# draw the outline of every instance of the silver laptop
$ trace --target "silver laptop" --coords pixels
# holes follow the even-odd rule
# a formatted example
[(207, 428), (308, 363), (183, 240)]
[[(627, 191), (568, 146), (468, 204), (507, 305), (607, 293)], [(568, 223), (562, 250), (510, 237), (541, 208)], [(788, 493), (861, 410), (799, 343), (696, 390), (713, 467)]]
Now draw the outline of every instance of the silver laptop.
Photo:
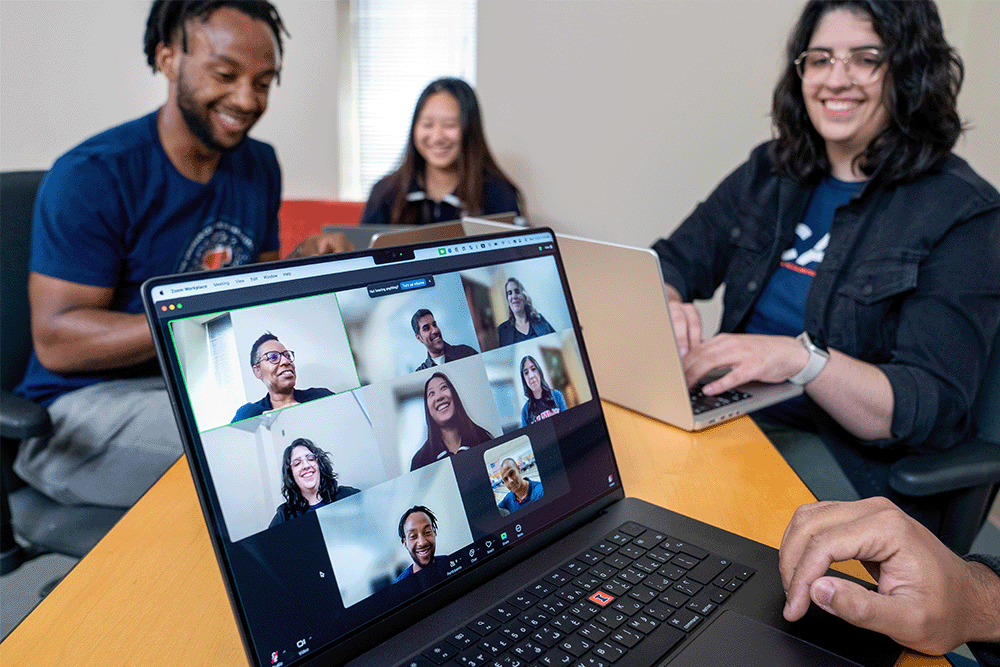
[(357, 225), (323, 225), (322, 231), (328, 233), (341, 233), (353, 244), (356, 249), (360, 250), (369, 248), (375, 238), (382, 234), (410, 230), (413, 226), (405, 225), (377, 224), (359, 224)]
[(695, 431), (800, 395), (804, 388), (788, 382), (773, 384), (754, 382), (736, 387), (728, 397), (709, 398), (692, 395), (687, 386), (670, 316), (660, 263), (654, 251), (557, 233), (563, 258), (600, 392), (604, 399), (689, 431)]

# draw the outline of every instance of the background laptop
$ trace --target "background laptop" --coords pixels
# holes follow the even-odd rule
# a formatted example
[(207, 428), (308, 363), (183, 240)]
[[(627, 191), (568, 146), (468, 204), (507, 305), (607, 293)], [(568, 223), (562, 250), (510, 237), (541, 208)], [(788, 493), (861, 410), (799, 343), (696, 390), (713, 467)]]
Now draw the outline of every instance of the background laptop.
[[(687, 386), (670, 316), (660, 263), (655, 251), (559, 234), (560, 246), (602, 398), (689, 431), (695, 431), (800, 395), (804, 388), (789, 382), (774, 384), (754, 382), (739, 386), (723, 397), (692, 397)], [(641, 354), (622, 354), (626, 350), (641, 350)]]
[(412, 226), (404, 225), (376, 224), (356, 225), (324, 225), (321, 231), (331, 233), (342, 233), (358, 250), (369, 248), (373, 239), (382, 234), (388, 232), (404, 231), (412, 228)]
[[(782, 619), (783, 596), (775, 550), (641, 501), (625, 498), (583, 339), (552, 231), (543, 229), (158, 278), (143, 285), (144, 301), (203, 511), (249, 659), (253, 665), (427, 665), (610, 664), (627, 667), (724, 664), (717, 652), (728, 651), (740, 665), (844, 664), (890, 665), (900, 649), (886, 638), (857, 630), (817, 611), (793, 626)], [(339, 485), (359, 491), (317, 509), (279, 521), (284, 450), (304, 437), (327, 452)], [(295, 388), (309, 390), (299, 405), (238, 420), (235, 412), (267, 391), (251, 369), (250, 346), (267, 331), (294, 353)], [(503, 286), (512, 275), (521, 281), (554, 332), (501, 346), (496, 329), (505, 316)], [(446, 341), (474, 348), (478, 353), (425, 370), (415, 370), (426, 352), (409, 327), (417, 308), (431, 309)], [(565, 397), (565, 409), (547, 409), (540, 420), (525, 424), (520, 369), (526, 357), (536, 360), (549, 384)], [(478, 429), (454, 456), (425, 457), (429, 421), (454, 415), (458, 404)], [(508, 458), (543, 491), (517, 507), (508, 505), (501, 473)], [(433, 511), (438, 529), (399, 539), (398, 524), (406, 510), (418, 504)], [(420, 558), (427, 567), (407, 575), (407, 566)], [(424, 402), (425, 387), (436, 387), (434, 401)], [(440, 372), (450, 380), (450, 392), (439, 388)], [(431, 561), (425, 548), (430, 537), (435, 545)], [(761, 647), (754, 660), (746, 647)]]

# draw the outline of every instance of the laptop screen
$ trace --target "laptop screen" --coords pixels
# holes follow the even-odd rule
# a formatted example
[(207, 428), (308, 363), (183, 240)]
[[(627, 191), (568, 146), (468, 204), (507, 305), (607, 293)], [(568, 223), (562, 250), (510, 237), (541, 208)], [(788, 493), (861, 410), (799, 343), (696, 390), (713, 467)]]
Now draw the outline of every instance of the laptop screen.
[(147, 309), (206, 517), (248, 649), (257, 665), (291, 665), (348, 640), (370, 626), (497, 561), (555, 524), (621, 489), (599, 402), (550, 230), (528, 231), (154, 279), (143, 286)]

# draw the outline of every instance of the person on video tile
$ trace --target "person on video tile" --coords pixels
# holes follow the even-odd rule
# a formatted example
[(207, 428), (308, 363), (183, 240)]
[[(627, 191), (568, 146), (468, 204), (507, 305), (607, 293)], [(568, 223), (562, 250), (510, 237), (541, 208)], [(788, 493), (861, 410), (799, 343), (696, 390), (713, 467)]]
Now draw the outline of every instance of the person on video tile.
[(501, 477), (504, 484), (509, 491), (504, 498), (498, 505), (498, 507), (509, 512), (514, 512), (528, 504), (543, 497), (542, 483), (524, 478), (516, 461), (510, 457), (501, 462)]
[(333, 392), (325, 388), (295, 389), (296, 375), (293, 351), (287, 350), (274, 334), (264, 333), (252, 346), (250, 354), (251, 367), (255, 376), (262, 381), (268, 392), (260, 401), (245, 404), (239, 408), (231, 422), (243, 420), (275, 410), (324, 397), (333, 395)]
[(509, 309), (509, 318), (498, 326), (499, 345), (503, 346), (555, 332), (553, 328), (534, 308), (532, 302), (523, 285), (518, 279), (510, 277), (504, 286)]
[(550, 388), (545, 380), (541, 367), (532, 355), (528, 355), (523, 358), (520, 365), (520, 373), (524, 394), (527, 399), (521, 411), (521, 421), (523, 426), (545, 419), (567, 409), (567, 405), (563, 395), (560, 391)]
[(444, 341), (442, 334), (431, 311), (426, 309), (418, 309), (410, 320), (415, 336), (428, 350), (428, 357), (415, 371), (422, 370), (477, 354), (476, 349), (463, 344), (451, 345)]
[(421, 505), (414, 505), (403, 514), (399, 523), (398, 531), (401, 542), (410, 556), (413, 563), (397, 576), (393, 583), (399, 582), (415, 573), (433, 567), (437, 562), (435, 555), (437, 531), (437, 519), (431, 510)]
[(427, 381), (424, 388), (425, 413), (429, 437), (412, 458), (410, 469), (412, 471), (456, 453), (489, 441), (494, 437), (485, 429), (474, 423), (468, 415), (454, 386), (445, 374), (436, 371)]
[(360, 492), (357, 488), (339, 485), (328, 454), (309, 440), (304, 438), (297, 438), (284, 451), (282, 465), (282, 494), (287, 501), (278, 507), (269, 527), (275, 526), (307, 512)]

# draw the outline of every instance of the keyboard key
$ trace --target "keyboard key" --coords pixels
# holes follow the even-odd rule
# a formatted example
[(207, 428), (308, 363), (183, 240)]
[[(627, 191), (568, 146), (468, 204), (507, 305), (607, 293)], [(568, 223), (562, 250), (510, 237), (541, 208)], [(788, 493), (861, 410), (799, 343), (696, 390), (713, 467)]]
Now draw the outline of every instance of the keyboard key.
[(628, 616), (614, 609), (606, 609), (601, 612), (594, 620), (609, 628), (613, 629), (618, 627), (628, 619)]
[(580, 636), (576, 635), (563, 639), (558, 645), (559, 649), (576, 657), (580, 657), (594, 646), (594, 643)]
[(692, 569), (687, 574), (688, 578), (706, 585), (710, 583), (720, 575), (730, 564), (730, 560), (714, 556), (710, 556), (701, 561)]
[(598, 657), (603, 659), (612, 664), (625, 655), (625, 650), (609, 642), (605, 641), (595, 646), (593, 651)]
[(538, 660), (538, 664), (547, 667), (572, 667), (577, 659), (573, 656), (557, 649), (555, 649), (548, 652)]
[(618, 578), (634, 585), (642, 582), (648, 575), (642, 571), (629, 567), (619, 573)]
[(570, 614), (567, 613), (560, 616), (551, 622), (551, 626), (568, 635), (576, 631), (577, 628), (583, 624), (582, 620)]
[(588, 566), (578, 561), (572, 561), (561, 566), (562, 570), (574, 576), (584, 573), (588, 568)]
[(681, 568), (671, 564), (668, 564), (661, 567), (656, 573), (671, 580), (675, 581), (687, 575), (686, 571)]
[(616, 610), (630, 616), (640, 611), (644, 605), (634, 600), (626, 598), (620, 598), (611, 606)]
[(415, 656), (403, 663), (400, 667), (432, 667), (435, 663), (432, 662), (421, 656)]
[(632, 540), (632, 536), (622, 531), (617, 531), (606, 537), (606, 541), (614, 544), (620, 547), (628, 543)]
[(513, 642), (499, 634), (496, 634), (480, 641), (477, 646), (495, 656), (498, 655), (508, 649), (513, 643)]
[(717, 607), (716, 603), (701, 599), (696, 598), (689, 602), (685, 608), (695, 613), (703, 616), (707, 616)]
[(604, 563), (616, 570), (621, 570), (631, 565), (634, 559), (629, 558), (619, 553), (615, 553), (605, 558)]
[(601, 561), (606, 554), (600, 554), (593, 551), (589, 551), (579, 556), (579, 560), (590, 565), (594, 565)]
[(644, 614), (640, 614), (633, 617), (628, 621), (627, 626), (645, 635), (649, 634), (659, 626), (659, 621)]
[(559, 571), (555, 571), (545, 576), (545, 580), (557, 587), (561, 587), (570, 581), (571, 577), (565, 573)]
[(538, 608), (554, 616), (560, 614), (568, 608), (570, 603), (554, 595), (547, 598), (538, 604)]
[(446, 641), (456, 648), (459, 649), (463, 649), (472, 645), (478, 638), (474, 633), (464, 630), (460, 630), (447, 637)]
[(593, 546), (591, 550), (601, 555), (606, 556), (616, 551), (619, 546), (609, 541), (602, 541)]
[(694, 596), (702, 590), (702, 585), (686, 578), (685, 578), (674, 584), (674, 589), (683, 593), (689, 596)]
[(578, 634), (595, 643), (603, 639), (611, 632), (611, 630), (598, 622), (592, 621), (586, 623), (578, 630)]
[(485, 667), (493, 657), (487, 651), (474, 647), (461, 653), (455, 658), (455, 662), (463, 667)]
[(668, 623), (688, 633), (697, 626), (703, 617), (685, 609), (679, 609), (668, 621)]
[(643, 587), (638, 587), (629, 592), (628, 597), (632, 598), (643, 604), (646, 604), (658, 598), (659, 592), (653, 589), (642, 586)]
[(487, 615), (486, 615), (466, 625), (467, 629), (471, 630), (477, 633), (481, 636), (486, 636), (500, 626), (500, 623), (495, 619)]
[(442, 641), (429, 648), (422, 653), (423, 656), (432, 662), (439, 665), (456, 655), (457, 650), (446, 642)]
[(647, 531), (641, 535), (634, 538), (632, 544), (646, 549), (650, 549), (656, 546), (665, 539), (665, 535), (657, 533), (653, 531)]
[(724, 590), (718, 589), (711, 589), (708, 595), (709, 600), (714, 602), (718, 604), (722, 604), (730, 597), (730, 593)]
[(529, 625), (525, 624), (519, 620), (515, 620), (504, 625), (500, 632), (505, 637), (515, 642), (520, 641), (528, 636), (533, 630)]
[(557, 586), (547, 581), (542, 580), (527, 589), (526, 592), (534, 595), (539, 598), (543, 598), (556, 590)]
[(734, 592), (740, 588), (743, 582), (739, 579), (734, 577), (724, 588), (725, 590), (730, 592)]
[(644, 636), (626, 627), (621, 627), (611, 632), (609, 636), (610, 639), (619, 644), (628, 648), (632, 648), (642, 640)]
[(636, 546), (633, 544), (629, 544), (620, 548), (618, 553), (619, 553), (634, 560), (645, 556), (647, 550)]
[(566, 636), (564, 632), (552, 627), (547, 627), (536, 632), (531, 636), (534, 641), (547, 647), (552, 647)]
[(528, 639), (515, 645), (511, 650), (512, 654), (522, 658), (529, 662), (538, 658), (545, 653), (545, 647)]
[(682, 553), (674, 557), (670, 562), (672, 564), (682, 568), (685, 570), (689, 570), (697, 565), (700, 561)]
[(734, 572), (736, 577), (742, 581), (746, 581), (755, 574), (756, 569), (745, 566), (739, 565), (734, 565)]
[(645, 533), (647, 529), (639, 524), (630, 521), (623, 524), (619, 527), (619, 531), (627, 534), (633, 537), (637, 537)]
[(615, 596), (620, 596), (625, 594), (632, 589), (632, 585), (619, 579), (605, 582), (602, 586), (602, 589)]
[(572, 664), (572, 667), (609, 667), (610, 663), (595, 656), (589, 655), (581, 658)]
[(507, 604), (518, 608), (523, 611), (534, 605), (538, 600), (538, 598), (528, 593), (521, 593), (507, 600)]
[(691, 596), (689, 596), (676, 590), (671, 590), (662, 594), (659, 598), (659, 600), (673, 607), (678, 608), (685, 606), (689, 601)]
[(667, 562), (676, 555), (674, 552), (666, 550), (662, 548), (655, 548), (646, 554), (648, 557), (663, 563)]
[(503, 622), (507, 621), (514, 617), (519, 611), (514, 607), (504, 604), (505, 605), (500, 605), (489, 611), (488, 614), (497, 620)]
[(591, 568), (588, 573), (603, 580), (609, 579), (617, 575), (618, 569), (604, 563), (601, 563)]
[(653, 601), (643, 609), (643, 613), (659, 621), (665, 621), (674, 613), (675, 609), (672, 607), (660, 601)]
[(557, 591), (555, 595), (569, 602), (574, 602), (587, 596), (587, 591), (584, 590), (575, 586), (565, 586)]
[(543, 627), (551, 618), (551, 615), (537, 610), (531, 610), (520, 615), (518, 618), (525, 623), (535, 628)]
[(585, 621), (590, 619), (600, 612), (600, 608), (588, 602), (582, 602), (571, 606), (568, 612)]
[(646, 556), (644, 556), (633, 563), (632, 567), (640, 570), (648, 574), (652, 574), (661, 566), (660, 562)]
[(602, 585), (603, 581), (602, 579), (590, 574), (585, 574), (573, 580), (572, 584), (575, 586), (587, 591), (592, 591), (597, 589)]
[(705, 550), (694, 546), (672, 537), (667, 537), (661, 546), (666, 549), (676, 552), (683, 552), (700, 560), (705, 558), (710, 554)]

